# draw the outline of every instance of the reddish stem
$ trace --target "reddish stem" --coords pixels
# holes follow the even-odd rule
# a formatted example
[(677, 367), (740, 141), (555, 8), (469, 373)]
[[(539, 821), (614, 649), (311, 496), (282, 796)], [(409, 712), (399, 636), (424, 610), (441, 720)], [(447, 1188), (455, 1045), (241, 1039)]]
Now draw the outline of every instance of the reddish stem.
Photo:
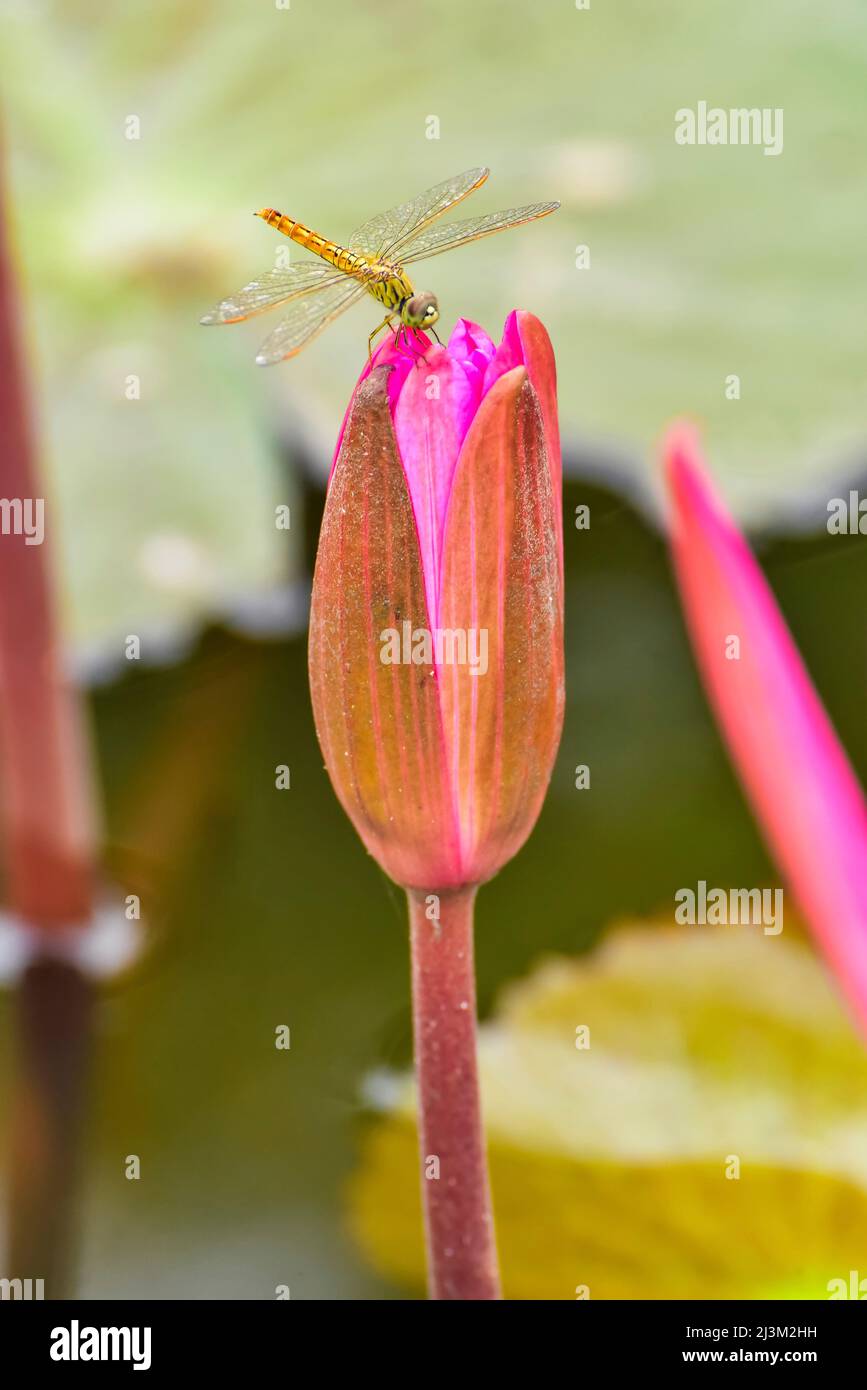
[[(15, 273), (9, 248), (0, 176), (0, 491), (6, 509), (0, 536), (0, 767), (2, 771), (0, 826), (5, 906), (46, 939), (58, 926), (87, 923), (93, 908), (95, 867), (94, 802), (85, 724), (79, 699), (66, 680), (46, 536), (56, 537), (54, 512), (44, 503), (30, 421), (23, 352), (18, 324)], [(47, 1298), (69, 1294), (77, 1150), (91, 1039), (93, 987), (73, 968), (36, 957), (23, 979), (18, 996), (18, 1056), (11, 1105), (12, 1162), (9, 1180), (8, 1277), (44, 1279)]]
[[(0, 180), (0, 497), (11, 502), (19, 526), (6, 527), (0, 538), (0, 764), (3, 772), (2, 829), (6, 905), (32, 924), (46, 928), (89, 918), (93, 895), (94, 810), (86, 735), (80, 705), (67, 680), (57, 625), (49, 552), (57, 531), (53, 507), (44, 502), (30, 423), (22, 347), (18, 324), (14, 270), (10, 253)], [(33, 527), (29, 536), (19, 527), (23, 517), (32, 528), (41, 502), (44, 536)]]
[[(439, 895), (409, 894), (415, 1058), (419, 1104), (422, 1201), (425, 1221), (430, 1297), (437, 1300), (494, 1300), (501, 1297), (476, 1060), (476, 1009), (473, 940), (474, 888)], [(438, 922), (427, 914), (438, 909)]]

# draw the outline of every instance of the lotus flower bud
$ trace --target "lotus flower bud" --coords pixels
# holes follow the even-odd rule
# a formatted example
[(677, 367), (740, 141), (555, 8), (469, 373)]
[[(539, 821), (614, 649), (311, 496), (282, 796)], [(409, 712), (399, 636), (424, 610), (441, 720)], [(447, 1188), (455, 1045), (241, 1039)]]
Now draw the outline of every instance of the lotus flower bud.
[(313, 583), (309, 649), (310, 680), (316, 729), (336, 793), (368, 850), (397, 883), (415, 890), (448, 890), (487, 881), (520, 849), (539, 815), (560, 738), (564, 701), (561, 475), (553, 352), (543, 327), (531, 314), (512, 313), (498, 348), (478, 326), (461, 320), (446, 347), (429, 347), (422, 358), (389, 342), (362, 374), (347, 411), (328, 490)]

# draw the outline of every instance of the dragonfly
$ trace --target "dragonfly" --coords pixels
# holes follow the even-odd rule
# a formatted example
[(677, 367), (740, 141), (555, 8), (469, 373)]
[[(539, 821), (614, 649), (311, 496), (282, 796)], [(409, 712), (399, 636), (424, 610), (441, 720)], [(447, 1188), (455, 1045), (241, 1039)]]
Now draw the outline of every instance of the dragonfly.
[(474, 167), (363, 223), (343, 246), (273, 208), (261, 208), (255, 215), (320, 259), (268, 271), (221, 302), (199, 321), (206, 325), (240, 322), (280, 306), (287, 312), (260, 348), (255, 363), (266, 366), (294, 357), (340, 315), (367, 293), (385, 309), (385, 317), (368, 337), (368, 355), (372, 354), (373, 342), (380, 332), (392, 328), (398, 347), (403, 332), (409, 340), (423, 330), (433, 330), (439, 318), (439, 305), (435, 293), (416, 290), (406, 271), (407, 266), (503, 230), (544, 217), (560, 208), (557, 201), (537, 203), (455, 221), (439, 222), (440, 217), (480, 187), (488, 177), (489, 169)]

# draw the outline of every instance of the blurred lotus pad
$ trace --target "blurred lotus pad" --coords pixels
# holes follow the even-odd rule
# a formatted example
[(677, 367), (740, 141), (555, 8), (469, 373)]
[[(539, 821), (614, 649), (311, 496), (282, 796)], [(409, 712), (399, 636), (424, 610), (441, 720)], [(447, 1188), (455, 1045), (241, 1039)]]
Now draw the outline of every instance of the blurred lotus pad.
[[(498, 1233), (507, 1297), (523, 1299), (618, 1298), (828, 1298), (830, 1281), (867, 1267), (867, 1059), (821, 968), (805, 945), (735, 929), (629, 928), (616, 929), (595, 954), (576, 962), (552, 958), (504, 994), (496, 1017), (481, 1029), (480, 1060)], [(379, 1271), (419, 1291), (424, 1281), (412, 1086), (401, 1080), (394, 1110), (368, 1130), (350, 1193), (351, 1220), (359, 1241)]]

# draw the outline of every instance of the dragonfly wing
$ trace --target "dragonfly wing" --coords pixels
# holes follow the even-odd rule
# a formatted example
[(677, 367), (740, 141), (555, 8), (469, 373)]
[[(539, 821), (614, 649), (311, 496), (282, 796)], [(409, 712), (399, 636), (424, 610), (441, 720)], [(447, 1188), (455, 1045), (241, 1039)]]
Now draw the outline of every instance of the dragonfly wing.
[(409, 264), (433, 256), (488, 235), (546, 216), (556, 210), (561, 205), (557, 202), (549, 202), (508, 209), (482, 216), (424, 228), (406, 242), (401, 258), (402, 264)]
[(329, 264), (303, 262), (283, 269), (268, 271), (235, 294), (223, 300), (199, 321), (205, 325), (236, 322), (261, 313), (300, 296), (310, 294), (347, 279), (345, 274)]
[(350, 248), (378, 258), (386, 257), (397, 251), (409, 237), (448, 210), (482, 184), (488, 176), (489, 170), (485, 168), (475, 168), (453, 177), (427, 190), (416, 197), (368, 220), (353, 233), (349, 241)]
[(365, 286), (354, 278), (341, 273), (339, 282), (321, 288), (316, 292), (299, 296), (287, 315), (263, 343), (256, 358), (258, 365), (271, 365), (295, 355), (331, 322), (365, 293)]

